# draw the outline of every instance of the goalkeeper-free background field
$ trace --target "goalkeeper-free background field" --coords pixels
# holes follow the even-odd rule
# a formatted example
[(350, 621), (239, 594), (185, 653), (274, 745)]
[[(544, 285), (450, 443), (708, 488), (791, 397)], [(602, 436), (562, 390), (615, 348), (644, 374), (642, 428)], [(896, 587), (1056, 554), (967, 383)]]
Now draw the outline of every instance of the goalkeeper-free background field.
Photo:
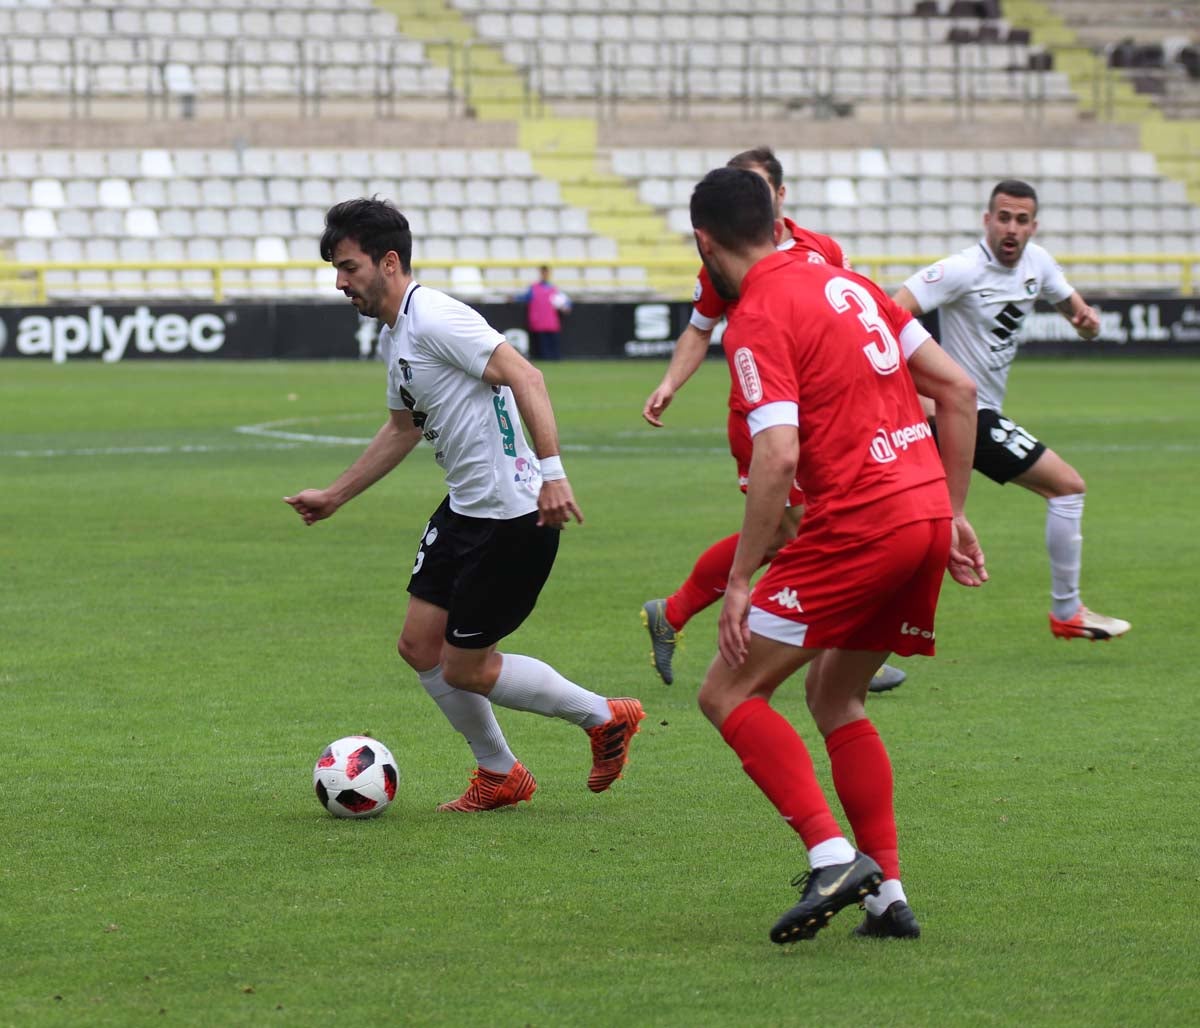
[[(588, 523), (570, 528), (537, 612), (505, 648), (537, 655), (599, 693), (639, 695), (649, 713), (625, 778), (604, 796), (587, 792), (588, 740), (567, 723), (501, 710), (512, 746), (540, 781), (533, 804), (480, 817), (433, 813), (466, 785), (471, 756), (394, 652), (417, 535), (443, 491), (426, 448), (333, 519), (306, 529), (280, 497), (333, 479), (383, 419), (383, 376), (377, 364), (0, 364), (0, 680), (5, 768), (0, 824), (0, 1024), (9, 1025), (1179, 1025), (1200, 1023), (1197, 656), (1200, 362), (1022, 361), (1013, 370), (1008, 411), (1072, 462), (1086, 480), (1084, 600), (1134, 623), (1128, 637), (1106, 645), (1057, 641), (1048, 634), (1043, 502), (976, 476), (970, 503), (993, 579), (973, 593), (947, 582), (938, 624), (939, 657), (902, 661), (910, 681), (868, 705), (893, 755), (906, 886), (926, 934), (916, 943), (857, 941), (849, 909), (814, 941), (781, 950), (766, 930), (795, 897), (787, 881), (806, 865), (802, 849), (694, 706), (694, 691), (715, 648), (715, 607), (691, 624), (669, 689), (652, 672), (639, 607), (676, 586), (704, 545), (738, 528), (741, 507), (723, 437), (724, 368), (709, 363), (668, 411), (669, 429), (654, 432), (638, 416), (662, 365), (569, 363), (548, 368), (568, 470)], [(335, 822), (313, 799), (310, 768), (328, 740), (358, 731), (378, 735), (397, 755), (403, 776), (396, 804), (375, 822)], [(824, 776), (824, 750), (792, 682), (777, 702), (801, 729)]]

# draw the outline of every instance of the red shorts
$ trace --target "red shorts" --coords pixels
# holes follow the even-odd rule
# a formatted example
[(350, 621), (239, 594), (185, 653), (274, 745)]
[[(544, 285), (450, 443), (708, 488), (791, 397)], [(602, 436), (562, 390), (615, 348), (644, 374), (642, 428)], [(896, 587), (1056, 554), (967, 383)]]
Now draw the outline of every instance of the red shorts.
[[(738, 480), (741, 491), (746, 494), (752, 453), (752, 438), (745, 417), (731, 413), (727, 420), (727, 428), (730, 450), (737, 464)], [(789, 507), (802, 507), (804, 503), (804, 493), (802, 488), (794, 478), (787, 502)]]
[(779, 553), (752, 591), (749, 626), (753, 632), (778, 641), (808, 648), (889, 651), (902, 655), (934, 655), (934, 616), (948, 557), (951, 537), (950, 519), (941, 518), (909, 523), (861, 543), (833, 542), (817, 533), (804, 534), (803, 526), (799, 536)]

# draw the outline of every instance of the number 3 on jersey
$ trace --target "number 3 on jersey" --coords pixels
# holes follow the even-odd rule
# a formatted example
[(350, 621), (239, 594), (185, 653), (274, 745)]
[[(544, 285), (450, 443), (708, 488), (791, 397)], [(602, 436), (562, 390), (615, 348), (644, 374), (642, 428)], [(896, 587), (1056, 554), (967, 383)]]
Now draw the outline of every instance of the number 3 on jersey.
[(825, 289), (826, 298), (837, 313), (844, 313), (857, 307), (857, 318), (874, 338), (863, 347), (863, 351), (877, 373), (888, 376), (900, 368), (901, 354), (900, 346), (890, 327), (881, 315), (875, 300), (871, 293), (860, 284), (840, 276), (828, 280)]

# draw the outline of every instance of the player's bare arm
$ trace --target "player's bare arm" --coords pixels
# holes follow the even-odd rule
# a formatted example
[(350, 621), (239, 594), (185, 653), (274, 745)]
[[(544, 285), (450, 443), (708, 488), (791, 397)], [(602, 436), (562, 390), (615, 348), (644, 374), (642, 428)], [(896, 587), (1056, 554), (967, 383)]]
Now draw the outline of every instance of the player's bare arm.
[(781, 509), (785, 507), (794, 476), (799, 452), (798, 434), (795, 425), (775, 425), (758, 432), (754, 437), (744, 518), (719, 620), (719, 650), (729, 667), (737, 667), (744, 661), (749, 647), (750, 634), (746, 619), (749, 613), (751, 577), (761, 565), (778, 529)]
[[(483, 372), (483, 380), (491, 385), (507, 385), (512, 391), (519, 414), (528, 431), (535, 452), (543, 465), (543, 483), (538, 497), (539, 523), (562, 527), (573, 518), (583, 524), (583, 517), (566, 477), (547, 477), (561, 470), (560, 450), (556, 423), (551, 402), (542, 372), (522, 356), (509, 343), (501, 343), (494, 351)], [(555, 472), (550, 472), (545, 465), (557, 462)]]
[(905, 286), (901, 286), (892, 296), (893, 301), (906, 310), (915, 316), (920, 316), (924, 313), (915, 297), (909, 289)]
[(712, 329), (701, 329), (689, 323), (677, 341), (671, 360), (662, 380), (646, 401), (642, 413), (645, 420), (654, 427), (663, 427), (661, 416), (677, 391), (690, 379), (706, 358), (712, 333)]
[(913, 352), (908, 361), (909, 372), (920, 394), (932, 400), (937, 421), (939, 450), (945, 471), (953, 516), (953, 537), (948, 569), (955, 581), (967, 586), (979, 586), (988, 579), (984, 556), (974, 531), (964, 513), (974, 456), (977, 421), (975, 384), (962, 368), (931, 338)]
[(1055, 308), (1069, 320), (1081, 338), (1088, 340), (1096, 338), (1100, 330), (1100, 321), (1099, 312), (1088, 304), (1076, 290), (1067, 299), (1057, 304)]
[(290, 497), (284, 497), (284, 502), (290, 504), (308, 525), (332, 516), (338, 509), (394, 469), (415, 447), (421, 439), (421, 431), (414, 425), (411, 412), (393, 410), (359, 458), (326, 489), (306, 489)]

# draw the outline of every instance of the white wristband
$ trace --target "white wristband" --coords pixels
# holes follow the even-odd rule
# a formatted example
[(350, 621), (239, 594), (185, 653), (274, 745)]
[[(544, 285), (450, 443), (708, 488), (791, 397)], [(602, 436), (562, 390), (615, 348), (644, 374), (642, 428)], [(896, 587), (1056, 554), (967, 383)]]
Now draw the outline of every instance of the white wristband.
[(556, 481), (565, 479), (566, 475), (559, 455), (551, 456), (540, 458), (540, 462), (541, 475), (544, 482)]

